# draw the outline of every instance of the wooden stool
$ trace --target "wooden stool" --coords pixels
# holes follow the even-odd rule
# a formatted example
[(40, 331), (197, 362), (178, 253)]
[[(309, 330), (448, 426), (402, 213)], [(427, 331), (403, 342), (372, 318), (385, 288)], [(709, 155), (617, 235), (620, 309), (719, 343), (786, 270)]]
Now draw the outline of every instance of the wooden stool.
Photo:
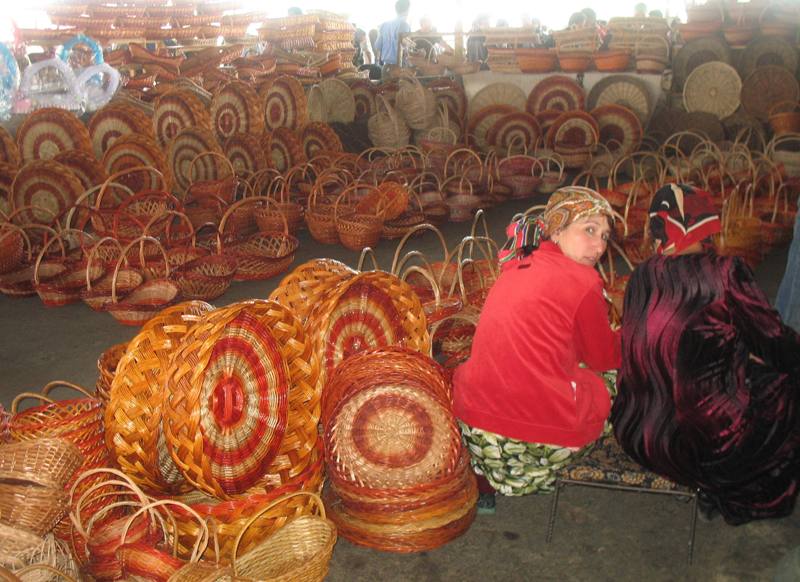
[(610, 490), (668, 495), (686, 498), (691, 501), (691, 518), (688, 545), (688, 565), (692, 563), (697, 514), (697, 491), (687, 488), (646, 470), (630, 458), (619, 445), (613, 435), (607, 435), (598, 440), (593, 449), (588, 455), (559, 471), (555, 484), (555, 489), (549, 517), (546, 543), (551, 541), (554, 529), (560, 490), (567, 485), (585, 486)]

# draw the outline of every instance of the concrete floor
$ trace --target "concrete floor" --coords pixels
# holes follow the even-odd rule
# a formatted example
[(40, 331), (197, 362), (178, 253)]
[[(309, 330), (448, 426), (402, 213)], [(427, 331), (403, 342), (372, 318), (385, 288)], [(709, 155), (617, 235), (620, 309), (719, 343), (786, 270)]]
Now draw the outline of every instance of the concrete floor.
[[(551, 497), (499, 498), (496, 516), (478, 516), (471, 529), (462, 537), (435, 551), (411, 555), (395, 555), (358, 548), (341, 539), (335, 549), (329, 580), (345, 581), (554, 580), (697, 580), (717, 582), (771, 580), (777, 561), (800, 542), (800, 517), (797, 512), (789, 518), (731, 527), (718, 519), (708, 523), (698, 521), (694, 566), (685, 566), (690, 513), (687, 503), (659, 496), (601, 491), (578, 487), (565, 489), (561, 498), (553, 543), (545, 544), (546, 526)], [(53, 309), (44, 308), (37, 297), (13, 300), (0, 295), (0, 400), (7, 408), (17, 393), (27, 390), (37, 391), (47, 382), (59, 378), (90, 387), (96, 382), (96, 357), (110, 345), (132, 338), (138, 330), (118, 325), (108, 314), (95, 313), (82, 304)], [(313, 257), (333, 257), (354, 266), (358, 255), (339, 247), (318, 246), (303, 232), (295, 266)], [(757, 269), (757, 278), (768, 295), (773, 298), (784, 269), (786, 250), (774, 253)], [(246, 298), (265, 298), (278, 282), (277, 278), (265, 282), (237, 283), (215, 304), (222, 305)], [(511, 216), (537, 201), (513, 201), (488, 212), (490, 231), (495, 240), (502, 241), (503, 229)], [(443, 229), (449, 244), (453, 245), (469, 232), (469, 224), (451, 224)], [(388, 269), (396, 243), (384, 240), (376, 250), (380, 266)], [(435, 253), (433, 236), (413, 242), (413, 248)]]

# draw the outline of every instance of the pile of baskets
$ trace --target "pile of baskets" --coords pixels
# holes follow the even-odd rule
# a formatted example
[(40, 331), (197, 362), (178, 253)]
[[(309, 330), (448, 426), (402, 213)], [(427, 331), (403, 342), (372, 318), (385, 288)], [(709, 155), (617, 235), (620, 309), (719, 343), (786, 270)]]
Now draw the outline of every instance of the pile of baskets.
[(338, 367), (326, 384), (322, 418), (325, 437), (326, 463), (330, 486), (324, 493), (329, 515), (343, 537), (356, 544), (386, 551), (407, 553), (434, 549), (463, 534), (474, 520), (477, 487), (451, 406), (450, 387), (444, 372), (434, 361), (423, 355), (403, 348), (395, 347), (367, 351), (349, 358)]

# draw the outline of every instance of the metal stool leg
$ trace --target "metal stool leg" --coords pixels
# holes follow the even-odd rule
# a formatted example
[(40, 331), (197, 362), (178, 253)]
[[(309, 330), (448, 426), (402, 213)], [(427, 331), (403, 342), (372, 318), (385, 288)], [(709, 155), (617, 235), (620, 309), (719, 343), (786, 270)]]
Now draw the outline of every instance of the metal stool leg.
[(692, 566), (696, 526), (697, 516), (698, 492), (695, 492), (692, 497), (691, 510), (690, 532), (688, 546), (688, 565)]
[(546, 536), (546, 543), (550, 543), (552, 538), (556, 516), (559, 497), (561, 489), (564, 485), (559, 478), (555, 480), (555, 490), (553, 496), (548, 523), (547, 535)]

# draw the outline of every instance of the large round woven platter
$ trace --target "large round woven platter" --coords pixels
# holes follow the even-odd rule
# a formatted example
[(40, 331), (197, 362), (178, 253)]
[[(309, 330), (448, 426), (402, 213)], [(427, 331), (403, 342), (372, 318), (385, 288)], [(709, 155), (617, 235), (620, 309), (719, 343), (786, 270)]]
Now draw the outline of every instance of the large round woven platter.
[(314, 342), (314, 350), (321, 355), (320, 371), (323, 383), (328, 374), (341, 362), (351, 355), (372, 348), (396, 344), (403, 345), (426, 354), (430, 341), (426, 328), (424, 312), (419, 299), (410, 286), (396, 277), (380, 272), (370, 272), (356, 276), (331, 291), (310, 314), (307, 325)]
[(674, 86), (681, 88), (691, 72), (697, 67), (708, 62), (720, 61), (730, 65), (731, 61), (730, 50), (725, 42), (717, 37), (705, 37), (688, 42), (680, 48), (674, 57), (672, 65), (674, 77)]
[(269, 137), (268, 150), (274, 167), (281, 172), (284, 172), (290, 168), (306, 160), (302, 142), (290, 128), (276, 128)]
[(487, 107), (500, 105), (509, 106), (518, 111), (524, 111), (526, 104), (526, 96), (523, 90), (517, 85), (510, 83), (491, 83), (480, 90), (469, 101), (468, 111), (470, 119), (475, 114)]
[(733, 67), (725, 63), (715, 61), (698, 66), (691, 72), (684, 83), (683, 100), (687, 112), (701, 111), (713, 114), (721, 119), (733, 114), (739, 107), (742, 83), (738, 73)]
[(219, 178), (218, 160), (213, 156), (205, 156), (194, 164), (192, 176), (190, 172), (193, 160), (200, 154), (208, 152), (214, 152), (222, 154), (222, 150), (210, 130), (198, 128), (188, 128), (179, 132), (171, 142), (169, 146), (168, 157), (168, 163), (177, 187), (183, 192), (193, 181), (213, 180)]
[(268, 298), (290, 308), (304, 325), (313, 308), (325, 297), (331, 289), (348, 280), (358, 273), (338, 260), (317, 257), (297, 267), (284, 277)]
[(488, 106), (479, 110), (470, 117), (467, 131), (472, 140), (472, 142), (480, 151), (487, 151), (489, 146), (486, 137), (492, 126), (500, 119), (506, 115), (519, 111), (518, 109), (510, 105), (505, 105), (499, 104)]
[(602, 105), (613, 104), (622, 106), (634, 112), (642, 125), (646, 126), (654, 107), (653, 100), (647, 85), (642, 79), (629, 75), (612, 75), (604, 78), (594, 85), (587, 98), (586, 108), (590, 111)]
[(742, 78), (746, 78), (758, 68), (763, 66), (772, 65), (782, 66), (792, 72), (797, 71), (798, 63), (798, 51), (791, 43), (777, 36), (760, 36), (749, 43), (743, 52), (738, 67)]
[(21, 160), (20, 159), (19, 150), (16, 143), (10, 134), (4, 127), (0, 126), (0, 163), (6, 163), (15, 166), (19, 166)]
[(17, 167), (4, 162), (0, 162), (0, 211), (7, 216), (11, 213), (12, 203), (12, 187), (14, 179), (18, 171)]
[(542, 135), (541, 129), (538, 122), (534, 116), (525, 112), (515, 112), (504, 115), (493, 124), (486, 135), (487, 144), (497, 147), (500, 153), (519, 153), (525, 151), (533, 151)]
[(25, 164), (16, 175), (12, 187), (12, 202), (15, 209), (32, 206), (33, 208), (21, 210), (18, 219), (21, 223), (30, 223), (49, 224), (54, 216), (59, 216), (73, 205), (84, 190), (80, 180), (65, 166), (51, 160), (37, 160)]
[(351, 93), (354, 99), (355, 113), (355, 119), (367, 119), (376, 112), (375, 103), (375, 98), (371, 83), (366, 80), (357, 80), (350, 84)]
[(356, 101), (352, 90), (347, 84), (340, 80), (331, 78), (324, 80), (316, 86), (322, 99), (323, 115), (324, 118), (315, 121), (349, 123), (353, 122), (356, 117)]
[(311, 159), (319, 152), (339, 152), (343, 151), (343, 146), (337, 134), (327, 123), (317, 122), (312, 122), (306, 124), (302, 131), (302, 136), (303, 150), (307, 159)]
[[(129, 134), (119, 138), (106, 150), (102, 163), (108, 176), (129, 168), (145, 166), (153, 167), (163, 175), (165, 186), (169, 191), (172, 184), (172, 173), (162, 150), (153, 139), (143, 135)], [(122, 177), (122, 182), (134, 192), (162, 187), (162, 181), (154, 172), (135, 172)]]
[(563, 145), (571, 147), (593, 146), (597, 144), (599, 133), (599, 125), (593, 116), (583, 111), (569, 111), (561, 114), (549, 128), (545, 138), (545, 143), (549, 147), (556, 145)]
[(60, 163), (70, 169), (75, 176), (79, 179), (86, 190), (98, 185), (105, 181), (107, 176), (102, 164), (96, 159), (92, 153), (82, 150), (69, 150), (59, 154), (53, 158), (53, 161)]
[(132, 480), (147, 490), (159, 493), (178, 493), (188, 491), (189, 487), (169, 454), (162, 427), (162, 404), (165, 394), (164, 379), (172, 353), (182, 339), (203, 314), (210, 312), (214, 308), (205, 302), (191, 301), (167, 308), (151, 319), (131, 341), (117, 366), (105, 412), (106, 442), (113, 459)]
[[(186, 479), (199, 489), (223, 499), (246, 491), (263, 477), (266, 468), (278, 453), (289, 420), (288, 397), (292, 378), (287, 359), (305, 351), (306, 341), (303, 329), (288, 310), (275, 303), (258, 301), (235, 304), (206, 314), (186, 334), (172, 356), (165, 378), (169, 391), (164, 401), (164, 431), (171, 456)], [(289, 342), (279, 342), (272, 332), (275, 326), (291, 328), (294, 333)]]
[(271, 167), (271, 159), (268, 152), (262, 146), (262, 142), (261, 138), (251, 134), (242, 133), (231, 136), (225, 143), (223, 148), (225, 156), (230, 160), (237, 175), (244, 176), (250, 175), (265, 169)]
[(283, 127), (295, 130), (303, 126), (307, 120), (307, 112), (306, 97), (301, 83), (293, 77), (284, 75), (275, 79), (266, 92), (264, 103), (264, 122), (266, 131), (273, 131), (278, 128)]
[(94, 153), (97, 158), (101, 159), (107, 150), (118, 138), (128, 135), (137, 135), (154, 138), (152, 121), (144, 112), (137, 108), (121, 102), (111, 102), (93, 114), (88, 125)]
[(71, 112), (58, 108), (43, 108), (35, 111), (27, 116), (17, 131), (16, 139), (20, 155), (24, 162), (40, 159), (46, 160), (51, 159), (61, 152), (73, 149), (92, 151), (91, 139), (88, 130), (80, 120)]
[(599, 142), (607, 146), (612, 152), (626, 154), (637, 151), (641, 143), (643, 131), (642, 126), (637, 116), (627, 108), (618, 105), (610, 104), (595, 108), (590, 113), (597, 123), (599, 130)]
[(214, 95), (210, 111), (212, 127), (217, 138), (221, 143), (235, 134), (240, 133), (261, 135), (263, 128), (263, 118), (261, 114), (261, 103), (256, 91), (247, 83), (240, 81), (235, 81), (227, 84)]
[(200, 98), (193, 91), (182, 89), (170, 91), (157, 99), (153, 119), (154, 132), (158, 142), (165, 147), (181, 130), (191, 128), (211, 128), (211, 120), (209, 111)]
[(534, 115), (546, 110), (570, 111), (584, 109), (586, 95), (584, 90), (576, 81), (569, 77), (561, 75), (554, 75), (545, 78), (536, 84), (528, 96), (525, 110)]
[(781, 66), (769, 65), (758, 68), (744, 80), (741, 91), (741, 100), (743, 108), (750, 114), (763, 121), (768, 119), (770, 110), (778, 103), (786, 101), (797, 102), (800, 95), (800, 88), (794, 74)]
[(343, 400), (332, 415), (326, 435), (326, 458), (330, 459), (327, 467), (360, 485), (373, 488), (396, 487), (399, 482), (412, 486), (417, 484), (429, 482), (442, 474), (454, 452), (459, 450), (460, 435), (452, 413), (444, 403), (425, 391), (398, 384), (389, 383), (365, 389)]

